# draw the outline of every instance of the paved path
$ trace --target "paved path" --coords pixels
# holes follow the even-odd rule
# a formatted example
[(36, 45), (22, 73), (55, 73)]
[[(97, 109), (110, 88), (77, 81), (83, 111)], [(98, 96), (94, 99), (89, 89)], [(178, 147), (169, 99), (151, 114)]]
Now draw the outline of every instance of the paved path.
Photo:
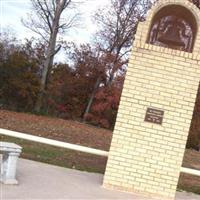
[[(113, 191), (105, 189), (101, 187), (103, 178), (103, 175), (99, 174), (78, 171), (60, 167), (45, 164), (28, 160), (20, 159), (19, 162), (17, 174), (18, 174), (19, 186), (11, 186), (0, 184), (0, 200), (17, 199), (27, 199), (48, 200), (75, 199), (85, 200), (94, 199), (102, 199), (106, 200), (113, 199), (119, 199), (123, 200), (127, 199), (136, 200), (152, 200), (149, 198), (141, 197), (137, 195), (133, 194)], [(177, 192), (176, 200), (200, 200), (200, 196), (192, 194), (184, 193)]]

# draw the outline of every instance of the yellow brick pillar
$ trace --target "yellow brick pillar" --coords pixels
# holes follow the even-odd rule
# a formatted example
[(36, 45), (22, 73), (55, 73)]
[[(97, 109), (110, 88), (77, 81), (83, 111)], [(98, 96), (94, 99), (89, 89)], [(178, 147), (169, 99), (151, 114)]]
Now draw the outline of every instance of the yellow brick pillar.
[[(149, 12), (146, 21), (139, 24), (129, 63), (114, 131), (103, 185), (104, 187), (123, 191), (134, 192), (150, 196), (154, 196), (160, 199), (174, 199), (180, 172), (184, 152), (192, 117), (200, 76), (200, 35), (199, 31), (200, 15), (198, 8), (187, 0), (160, 0)], [(176, 10), (182, 12), (187, 13), (187, 18), (191, 17), (190, 22), (194, 32), (192, 37), (193, 43), (190, 40), (190, 50), (186, 49), (182, 50), (185, 43), (181, 42), (181, 35), (175, 46), (179, 45), (181, 50), (176, 50), (176, 47), (171, 47), (163, 46), (160, 42), (167, 41), (167, 36), (170, 27), (164, 31), (161, 26), (160, 30), (162, 34), (156, 36), (158, 41), (154, 40), (150, 41), (149, 40), (151, 30), (154, 35), (152, 22), (160, 18), (165, 17), (163, 13), (168, 14), (172, 13)], [(176, 34), (183, 34), (179, 25)], [(185, 32), (184, 36), (186, 41), (189, 36)], [(169, 43), (172, 41), (168, 38)]]

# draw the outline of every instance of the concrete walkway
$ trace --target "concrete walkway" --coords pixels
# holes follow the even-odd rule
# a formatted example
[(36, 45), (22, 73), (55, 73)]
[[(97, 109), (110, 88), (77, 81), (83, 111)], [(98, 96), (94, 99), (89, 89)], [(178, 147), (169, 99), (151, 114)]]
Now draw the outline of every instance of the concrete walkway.
[[(45, 164), (28, 160), (20, 159), (18, 165), (18, 171), (17, 171), (19, 183), (17, 186), (0, 184), (0, 200), (17, 199), (37, 199), (44, 200), (48, 199), (52, 200), (65, 199), (79, 199), (83, 200), (94, 199), (102, 199), (107, 200), (112, 199), (116, 199), (147, 200), (151, 200), (151, 199), (139, 196), (134, 194), (112, 191), (105, 189), (101, 187), (103, 179), (103, 175), (99, 174), (83, 172), (55, 166)], [(187, 193), (177, 192), (176, 200), (200, 200), (200, 196), (192, 194)]]

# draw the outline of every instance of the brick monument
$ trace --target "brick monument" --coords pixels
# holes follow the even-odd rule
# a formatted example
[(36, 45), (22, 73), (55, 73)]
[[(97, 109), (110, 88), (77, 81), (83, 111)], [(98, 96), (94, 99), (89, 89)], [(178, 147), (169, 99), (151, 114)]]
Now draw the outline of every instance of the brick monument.
[(103, 186), (106, 188), (115, 189), (123, 191), (134, 192), (163, 199), (174, 199), (180, 172), (184, 152), (190, 126), (200, 78), (200, 34), (199, 30), (200, 16), (200, 12), (198, 8), (187, 0), (159, 0), (148, 13), (146, 21), (139, 24), (130, 58), (118, 113), (112, 140)]

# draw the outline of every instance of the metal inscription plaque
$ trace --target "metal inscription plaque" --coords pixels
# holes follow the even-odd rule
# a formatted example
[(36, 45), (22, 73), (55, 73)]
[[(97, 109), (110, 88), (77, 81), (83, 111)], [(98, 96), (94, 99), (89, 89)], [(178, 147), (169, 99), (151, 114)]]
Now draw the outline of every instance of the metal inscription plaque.
[(146, 123), (147, 122), (158, 124), (161, 125), (163, 120), (164, 112), (164, 111), (152, 108), (147, 108), (145, 119)]

